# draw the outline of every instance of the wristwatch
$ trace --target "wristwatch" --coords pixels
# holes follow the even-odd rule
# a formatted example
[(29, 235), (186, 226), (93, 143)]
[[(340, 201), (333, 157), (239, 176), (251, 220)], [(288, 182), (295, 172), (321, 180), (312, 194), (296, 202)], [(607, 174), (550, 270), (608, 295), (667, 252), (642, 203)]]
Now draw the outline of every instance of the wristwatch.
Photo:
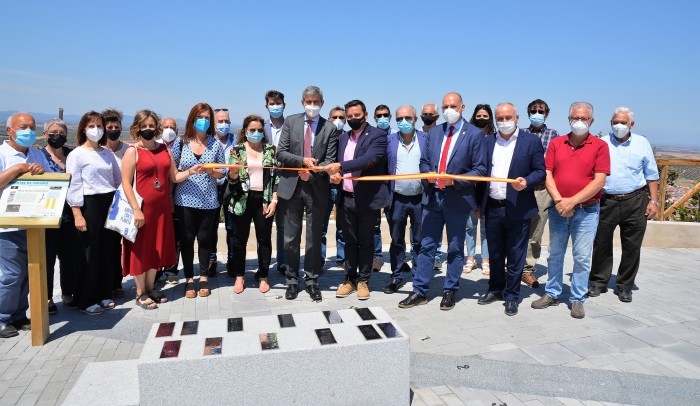
[(656, 205), (657, 207), (659, 206), (659, 202), (656, 200), (650, 200), (650, 202), (648, 203)]

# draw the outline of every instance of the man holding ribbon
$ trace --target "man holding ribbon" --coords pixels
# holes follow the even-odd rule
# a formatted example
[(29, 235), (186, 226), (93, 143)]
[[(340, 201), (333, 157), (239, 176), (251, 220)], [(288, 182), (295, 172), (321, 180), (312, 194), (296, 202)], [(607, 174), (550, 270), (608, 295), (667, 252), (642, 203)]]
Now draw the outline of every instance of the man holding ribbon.
[[(467, 215), (476, 207), (475, 190), (475, 182), (471, 180), (456, 180), (444, 177), (432, 177), (425, 180), (422, 201), (423, 209), (421, 249), (418, 258), (418, 263), (413, 282), (413, 293), (399, 303), (399, 307), (408, 308), (427, 303), (429, 284), (433, 275), (433, 263), (438, 242), (442, 239), (443, 229), (446, 229), (448, 242), (447, 275), (443, 289), (443, 296), (440, 306), (441, 310), (451, 310), (455, 304), (454, 296), (459, 286), (459, 280), (464, 262), (464, 244)], [(460, 94), (452, 92), (444, 95), (442, 109), (445, 123), (430, 129), (425, 147), (422, 152), (419, 170), (423, 173), (454, 174), (472, 176), (485, 176), (486, 166), (483, 150), (484, 136), (480, 129), (468, 123), (461, 117), (465, 107)]]

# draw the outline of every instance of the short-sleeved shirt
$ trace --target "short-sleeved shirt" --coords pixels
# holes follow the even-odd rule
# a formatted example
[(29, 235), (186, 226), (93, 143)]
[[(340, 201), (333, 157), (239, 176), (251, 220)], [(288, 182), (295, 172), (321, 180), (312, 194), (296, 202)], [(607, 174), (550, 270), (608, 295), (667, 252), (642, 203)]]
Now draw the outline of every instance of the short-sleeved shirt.
[(659, 173), (652, 147), (648, 141), (644, 136), (632, 133), (628, 139), (621, 144), (614, 135), (610, 134), (602, 138), (608, 144), (611, 161), (611, 174), (607, 177), (603, 191), (608, 194), (625, 194), (633, 192), (645, 186), (648, 181), (652, 181), (659, 180)]
[[(219, 208), (217, 183), (214, 177), (206, 173), (200, 174), (193, 174), (184, 181), (176, 185), (174, 196), (174, 205), (207, 210)], [(179, 171), (184, 171), (197, 164), (216, 163), (225, 163), (224, 150), (221, 144), (211, 136), (208, 136), (206, 149), (198, 159), (190, 149), (188, 140), (182, 139), (177, 141), (172, 148), (173, 156)]]
[[(557, 137), (551, 140), (545, 158), (546, 170), (551, 171), (558, 191), (564, 198), (572, 197), (585, 188), (594, 178), (596, 173), (610, 174), (610, 156), (607, 144), (591, 134), (575, 149), (569, 141), (570, 133), (565, 136)], [(602, 188), (594, 197), (582, 203), (586, 203), (601, 199), (602, 194)]]

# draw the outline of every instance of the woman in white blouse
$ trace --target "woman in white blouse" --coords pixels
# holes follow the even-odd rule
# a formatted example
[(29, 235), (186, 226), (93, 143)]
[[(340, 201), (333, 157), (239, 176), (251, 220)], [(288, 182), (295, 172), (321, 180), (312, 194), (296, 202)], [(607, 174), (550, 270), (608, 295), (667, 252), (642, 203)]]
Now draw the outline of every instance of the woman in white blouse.
[(81, 261), (77, 261), (74, 301), (78, 308), (90, 315), (101, 314), (104, 309), (114, 308), (114, 303), (111, 298), (114, 275), (120, 264), (120, 259), (115, 248), (120, 243), (121, 237), (118, 233), (108, 230), (104, 226), (115, 192), (121, 181), (121, 173), (114, 155), (104, 147), (107, 137), (104, 131), (104, 117), (93, 110), (84, 114), (79, 123), (77, 135), (77, 146), (68, 157), (66, 163), (66, 171), (72, 174), (72, 179), (68, 190), (67, 201), (71, 207), (75, 221), (75, 226), (80, 235), (81, 248), (84, 255)]

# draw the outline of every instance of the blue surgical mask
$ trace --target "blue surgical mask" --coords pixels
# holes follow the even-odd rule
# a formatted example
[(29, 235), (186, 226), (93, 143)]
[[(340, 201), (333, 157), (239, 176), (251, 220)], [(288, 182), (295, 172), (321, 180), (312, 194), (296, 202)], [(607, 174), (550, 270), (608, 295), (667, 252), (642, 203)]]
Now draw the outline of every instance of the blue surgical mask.
[(382, 129), (386, 129), (389, 128), (390, 122), (388, 117), (381, 117), (377, 120), (377, 124), (378, 128)]
[(403, 134), (407, 134), (412, 132), (414, 129), (413, 123), (407, 120), (403, 120), (398, 123), (398, 125), (399, 131)]
[(29, 129), (25, 129), (23, 130), (16, 130), (16, 137), (15, 142), (19, 145), (23, 147), (28, 148), (32, 146), (36, 140), (36, 131)]
[(268, 109), (269, 113), (272, 118), (278, 118), (282, 116), (283, 115), (284, 107), (281, 105), (273, 105), (268, 107)]
[(530, 121), (532, 125), (533, 126), (537, 128), (538, 128), (544, 124), (545, 120), (544, 114), (536, 113), (530, 116)]
[(228, 123), (218, 123), (216, 126), (216, 132), (221, 136), (227, 135), (229, 132), (230, 128), (230, 124)]
[(194, 124), (194, 126), (195, 130), (199, 132), (204, 133), (209, 129), (210, 124), (210, 120), (205, 118), (197, 118)]
[(246, 135), (247, 139), (252, 142), (258, 142), (262, 141), (263, 137), (264, 136), (262, 131), (248, 131)]

